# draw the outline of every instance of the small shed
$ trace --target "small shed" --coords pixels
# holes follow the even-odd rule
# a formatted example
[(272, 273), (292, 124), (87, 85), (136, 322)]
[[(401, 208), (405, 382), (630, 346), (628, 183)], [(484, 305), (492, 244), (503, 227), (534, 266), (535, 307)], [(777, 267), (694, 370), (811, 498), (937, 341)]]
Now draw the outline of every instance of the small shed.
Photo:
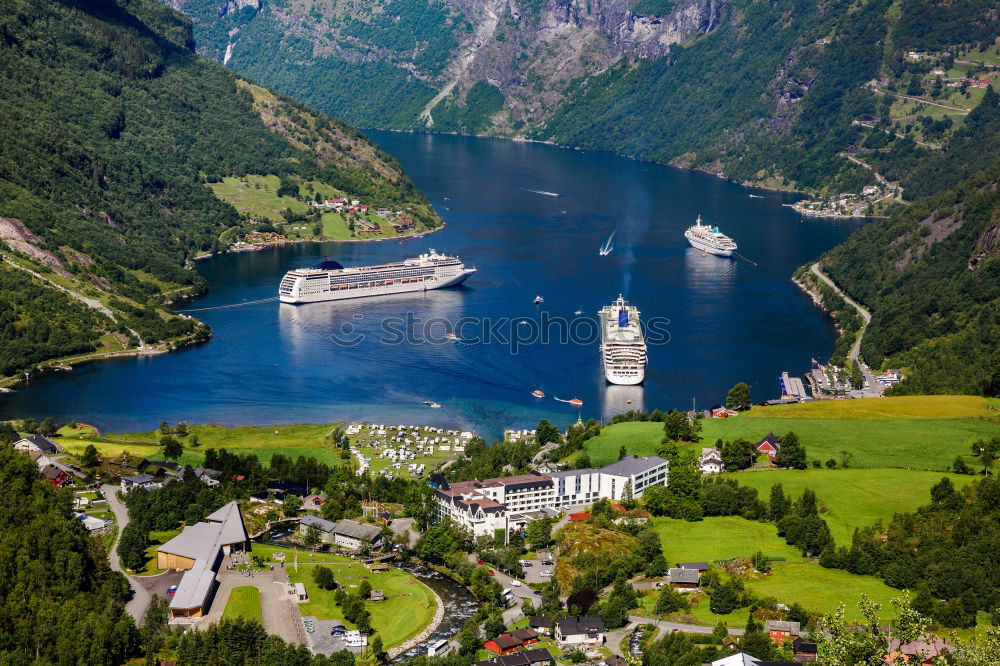
[(297, 600), (302, 601), (308, 601), (308, 596), (305, 587), (303, 583), (295, 583), (294, 589)]
[(385, 600), (385, 596), (383, 591), (376, 589), (372, 589), (370, 593), (370, 600), (374, 602), (383, 601)]

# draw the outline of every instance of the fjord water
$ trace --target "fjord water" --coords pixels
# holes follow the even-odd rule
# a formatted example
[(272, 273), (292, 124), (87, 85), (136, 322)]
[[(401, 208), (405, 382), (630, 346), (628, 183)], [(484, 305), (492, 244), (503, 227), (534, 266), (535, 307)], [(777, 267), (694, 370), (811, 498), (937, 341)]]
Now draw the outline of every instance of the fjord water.
[[(793, 270), (844, 239), (860, 222), (802, 217), (780, 204), (795, 200), (792, 195), (754, 191), (707, 175), (612, 156), (509, 141), (465, 137), (373, 132), (371, 137), (398, 160), (447, 221), (445, 229), (418, 239), (359, 243), (294, 244), (266, 251), (225, 255), (198, 263), (212, 291), (184, 307), (213, 326), (211, 342), (161, 356), (101, 362), (42, 377), (0, 400), (0, 417), (28, 416), (86, 420), (110, 431), (150, 430), (163, 420), (234, 425), (365, 420), (471, 427), (492, 438), (505, 427), (528, 427), (544, 416), (563, 427), (578, 417), (606, 418), (626, 409), (710, 407), (738, 380), (748, 381), (754, 401), (778, 396), (780, 372), (804, 373), (812, 359), (829, 356), (836, 336), (832, 323), (788, 278)], [(283, 273), (331, 257), (348, 266), (386, 262), (416, 255), (431, 248), (457, 256), (479, 270), (463, 288), (410, 295), (294, 306), (273, 301), (241, 305), (273, 297)], [(650, 346), (647, 378), (644, 387), (605, 387), (596, 342), (560, 341), (556, 325), (548, 341), (527, 342), (515, 350), (505, 337), (530, 337), (543, 316), (596, 320), (595, 313), (621, 292), (639, 308), (645, 322), (668, 320), (669, 342)], [(682, 232), (700, 215), (736, 240), (742, 254), (758, 264), (704, 255), (686, 245)], [(448, 326), (463, 319), (462, 337), (481, 335), (492, 326), (489, 342), (444, 341)], [(611, 255), (600, 257), (597, 250), (617, 228)], [(406, 327), (389, 319), (409, 315), (414, 324)], [(554, 400), (582, 398), (582, 409)], [(581, 337), (593, 328), (579, 323), (572, 329)], [(441, 402), (441, 410), (422, 406), (423, 400)], [(547, 394), (543, 400), (530, 395), (538, 387)], [(537, 294), (545, 298), (541, 307), (531, 304)]]

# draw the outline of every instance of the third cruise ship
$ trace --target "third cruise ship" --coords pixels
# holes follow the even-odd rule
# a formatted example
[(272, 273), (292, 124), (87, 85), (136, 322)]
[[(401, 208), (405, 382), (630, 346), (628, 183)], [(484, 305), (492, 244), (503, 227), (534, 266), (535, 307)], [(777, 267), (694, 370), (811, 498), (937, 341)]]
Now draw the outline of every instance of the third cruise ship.
[(623, 385), (635, 385), (643, 383), (647, 361), (647, 350), (640, 322), (638, 309), (624, 300), (620, 294), (617, 300), (599, 311), (602, 339), (601, 349), (602, 359), (606, 379), (610, 384)]
[(695, 224), (685, 231), (685, 237), (692, 246), (707, 253), (722, 256), (730, 257), (737, 250), (737, 245), (731, 238), (720, 232), (718, 226), (703, 225), (700, 214)]

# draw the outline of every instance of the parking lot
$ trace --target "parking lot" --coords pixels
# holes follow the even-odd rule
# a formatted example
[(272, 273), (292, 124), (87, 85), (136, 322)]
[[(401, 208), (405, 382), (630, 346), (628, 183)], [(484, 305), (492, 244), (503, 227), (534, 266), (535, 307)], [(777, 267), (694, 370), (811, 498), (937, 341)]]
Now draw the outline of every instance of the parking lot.
[(328, 656), (334, 653), (345, 649), (357, 654), (361, 653), (363, 647), (349, 647), (342, 638), (332, 635), (331, 630), (336, 626), (342, 626), (341, 621), (331, 620), (320, 620), (312, 616), (303, 616), (302, 620), (304, 624), (311, 622), (316, 630), (312, 632), (307, 632), (307, 639), (311, 645), (313, 652)]

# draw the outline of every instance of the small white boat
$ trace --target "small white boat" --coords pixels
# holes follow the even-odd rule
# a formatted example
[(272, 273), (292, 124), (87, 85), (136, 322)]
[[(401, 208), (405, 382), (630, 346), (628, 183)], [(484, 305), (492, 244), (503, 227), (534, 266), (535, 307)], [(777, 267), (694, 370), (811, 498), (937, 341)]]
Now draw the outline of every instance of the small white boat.
[(436, 409), (442, 407), (442, 405), (436, 402), (432, 401), (422, 401), (422, 405), (423, 404), (428, 407)]
[(582, 310), (578, 310), (574, 312), (575, 317), (576, 316), (579, 316), (583, 314), (583, 312)]
[(536, 296), (533, 301), (534, 304), (540, 304), (544, 302), (544, 300), (540, 295), (536, 295)]

